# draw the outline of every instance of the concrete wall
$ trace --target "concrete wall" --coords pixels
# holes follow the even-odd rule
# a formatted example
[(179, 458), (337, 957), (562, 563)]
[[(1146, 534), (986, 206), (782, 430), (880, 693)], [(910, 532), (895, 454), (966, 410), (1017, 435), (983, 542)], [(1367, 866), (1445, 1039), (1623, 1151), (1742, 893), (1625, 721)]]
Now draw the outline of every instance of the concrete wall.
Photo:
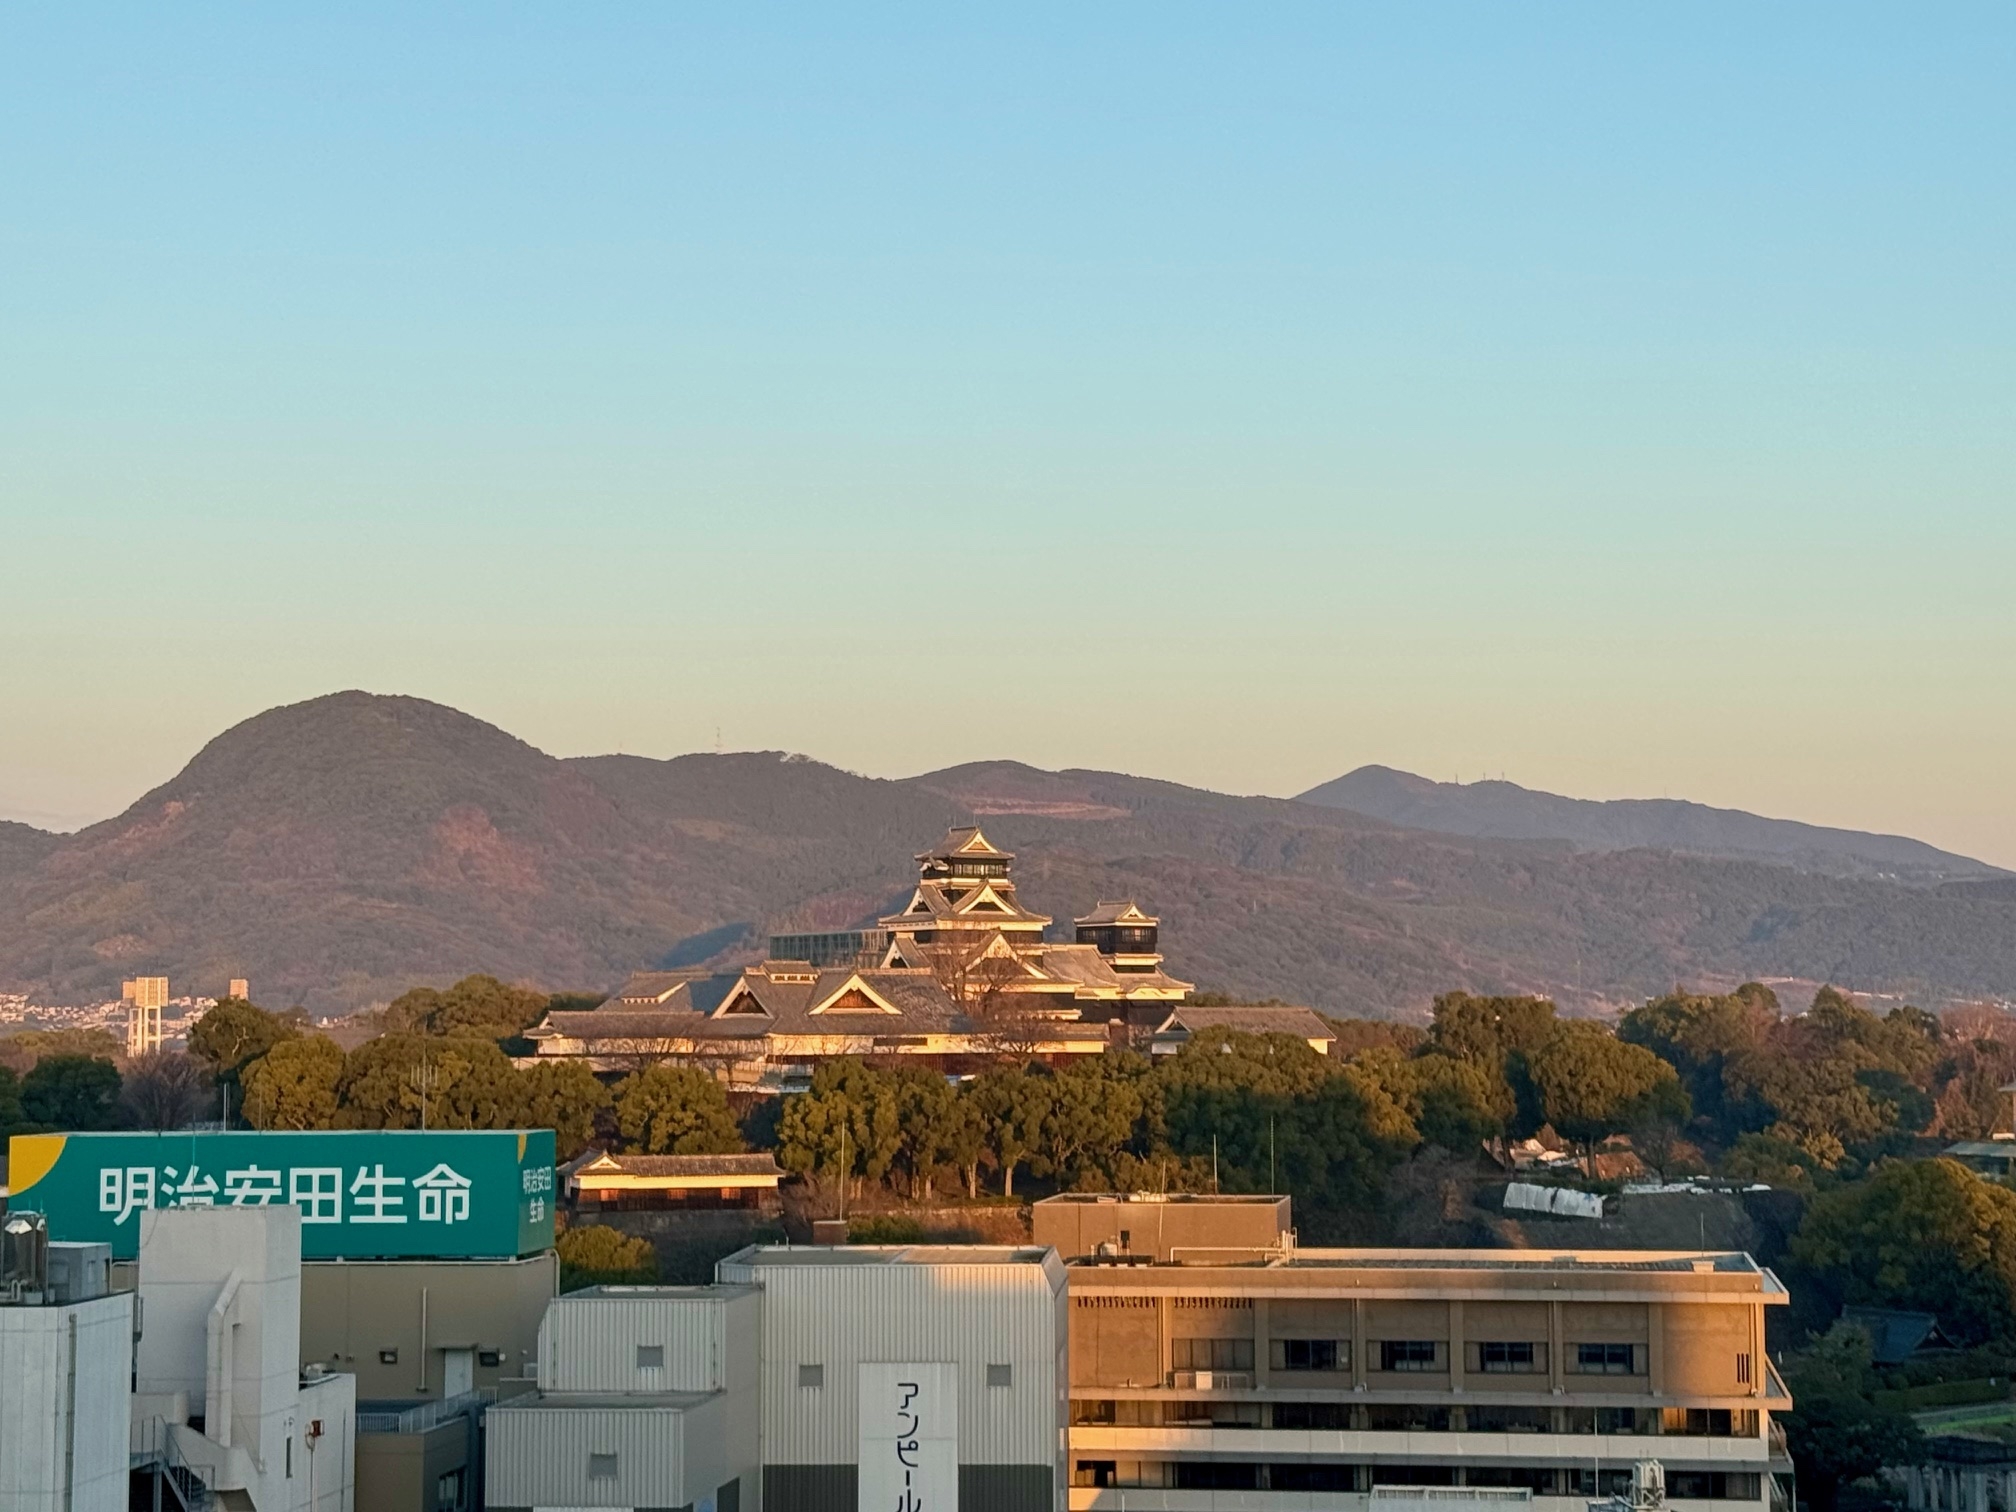
[(1179, 1196), (1152, 1201), (1122, 1197), (1066, 1195), (1037, 1202), (1031, 1210), (1033, 1243), (1054, 1248), (1067, 1261), (1090, 1257), (1103, 1242), (1128, 1255), (1167, 1261), (1175, 1252), (1214, 1249), (1273, 1249), (1290, 1225), (1290, 1200), (1286, 1197), (1255, 1197), (1222, 1200), (1207, 1197)]
[[(262, 1509), (300, 1505), (286, 1471), (299, 1429), (300, 1211), (292, 1206), (158, 1209), (140, 1212), (140, 1268), (144, 1326), (138, 1352), (136, 1391), (149, 1396), (186, 1393), (190, 1413), (204, 1415), (203, 1437), (240, 1455), (219, 1485), (243, 1485)], [(220, 1321), (221, 1348), (213, 1365), (210, 1332), (213, 1308), (222, 1305), (235, 1286), (235, 1299)]]
[(359, 1435), (356, 1452), (356, 1493), (358, 1506), (372, 1512), (437, 1512), (436, 1491), (442, 1477), (459, 1470), (464, 1474), (464, 1509), (475, 1509), (480, 1466), (473, 1459), (475, 1434), (468, 1416), (460, 1416), (419, 1433), (372, 1433)]
[[(439, 1400), (443, 1391), (443, 1352), (458, 1348), (475, 1352), (474, 1384), (478, 1389), (532, 1376), (537, 1356), (538, 1330), (557, 1285), (557, 1258), (550, 1252), (507, 1261), (311, 1261), (302, 1267), (301, 1363), (316, 1361), (356, 1375), (360, 1400)], [(500, 1363), (485, 1367), (481, 1352), (497, 1351)], [(395, 1363), (381, 1362), (381, 1351), (395, 1352)]]

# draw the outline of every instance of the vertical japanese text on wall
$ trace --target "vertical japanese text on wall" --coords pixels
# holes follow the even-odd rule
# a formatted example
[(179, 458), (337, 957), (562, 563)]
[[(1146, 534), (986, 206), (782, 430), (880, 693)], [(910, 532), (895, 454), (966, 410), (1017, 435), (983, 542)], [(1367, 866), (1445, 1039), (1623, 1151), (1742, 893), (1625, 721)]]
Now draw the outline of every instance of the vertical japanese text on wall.
[(861, 1512), (958, 1512), (958, 1367), (948, 1363), (863, 1363), (859, 1368), (858, 1506)]
[(14, 1136), (10, 1142), (10, 1206), (46, 1213), (52, 1239), (111, 1243), (115, 1259), (137, 1255), (139, 1210), (164, 1207), (293, 1205), (301, 1209), (303, 1258), (429, 1257), (512, 1257), (551, 1247), (554, 1232), (555, 1138), (551, 1130), (520, 1131), (425, 1131), (95, 1133)]

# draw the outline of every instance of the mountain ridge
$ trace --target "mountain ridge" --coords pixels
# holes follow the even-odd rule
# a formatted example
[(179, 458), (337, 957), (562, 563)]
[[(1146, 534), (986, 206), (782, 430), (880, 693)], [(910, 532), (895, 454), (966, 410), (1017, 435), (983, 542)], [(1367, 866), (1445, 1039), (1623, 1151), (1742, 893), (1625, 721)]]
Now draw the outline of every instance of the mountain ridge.
[(1704, 856), (1434, 834), (1313, 802), (1220, 794), (1126, 774), (981, 761), (902, 779), (867, 778), (784, 752), (554, 758), (496, 727), (427, 700), (349, 692), (268, 711), (232, 727), (122, 814), (70, 836), (18, 837), (19, 851), (0, 848), (0, 987), (51, 1002), (104, 1000), (124, 975), (167, 973), (176, 992), (216, 992), (230, 976), (248, 976), (262, 1001), (332, 1011), (385, 1000), (408, 986), (480, 970), (554, 989), (606, 989), (634, 968), (746, 959), (771, 927), (851, 927), (886, 911), (914, 878), (910, 857), (953, 824), (978, 821), (1014, 851), (1023, 898), (1068, 938), (1070, 919), (1105, 898), (1133, 896), (1162, 917), (1170, 970), (1208, 989), (1296, 999), (1339, 1013), (1418, 1013), (1441, 990), (1544, 992), (1591, 1012), (1673, 988), (1772, 975), (1917, 996), (1926, 1003), (2016, 990), (2016, 898), (1993, 888), (1933, 889)]
[(1298, 802), (1343, 809), (1408, 828), (1481, 839), (1560, 840), (1584, 850), (1662, 849), (1681, 853), (1787, 865), (1831, 875), (1887, 877), (1924, 884), (2011, 876), (2006, 870), (1907, 837), (1808, 824), (1674, 799), (1575, 799), (1493, 779), (1470, 784), (1444, 783), (1383, 766), (1367, 765), (1296, 796)]

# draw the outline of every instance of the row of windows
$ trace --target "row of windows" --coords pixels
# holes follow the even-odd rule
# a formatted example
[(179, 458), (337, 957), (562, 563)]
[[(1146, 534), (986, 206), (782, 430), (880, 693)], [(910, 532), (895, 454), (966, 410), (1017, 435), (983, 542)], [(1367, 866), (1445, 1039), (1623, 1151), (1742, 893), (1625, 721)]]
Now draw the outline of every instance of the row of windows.
[(1320, 1431), (1545, 1433), (1755, 1438), (1760, 1420), (1755, 1410), (1608, 1407), (1602, 1408), (1540, 1406), (1470, 1402), (1458, 1407), (1430, 1404), (1311, 1401), (1258, 1401), (1074, 1398), (1069, 1405), (1075, 1426), (1148, 1427), (1176, 1426)]
[[(1179, 1370), (1249, 1371), (1254, 1367), (1254, 1341), (1243, 1338), (1178, 1338), (1172, 1340), (1172, 1368)], [(1276, 1338), (1270, 1344), (1270, 1367), (1280, 1371), (1342, 1371), (1351, 1368), (1350, 1339)], [(1467, 1347), (1466, 1369), (1472, 1373), (1546, 1373), (1549, 1347), (1543, 1343), (1523, 1341), (1472, 1341)], [(1564, 1364), (1570, 1373), (1632, 1375), (1645, 1373), (1645, 1347), (1626, 1343), (1580, 1343), (1572, 1346)], [(1448, 1369), (1448, 1345), (1440, 1340), (1381, 1340), (1375, 1344), (1376, 1369), (1383, 1372), (1442, 1372)], [(1738, 1380), (1747, 1381), (1748, 1356), (1738, 1356)]]
[[(1589, 1497), (1628, 1495), (1632, 1486), (1629, 1468), (1360, 1465), (1329, 1462), (1146, 1461), (1076, 1459), (1071, 1478), (1077, 1487), (1214, 1490), (1367, 1492), (1375, 1486), (1458, 1486), (1526, 1489), (1537, 1495)], [(1760, 1493), (1760, 1476), (1752, 1472), (1667, 1470), (1666, 1485), (1668, 1497), (1695, 1500), (1757, 1501)]]

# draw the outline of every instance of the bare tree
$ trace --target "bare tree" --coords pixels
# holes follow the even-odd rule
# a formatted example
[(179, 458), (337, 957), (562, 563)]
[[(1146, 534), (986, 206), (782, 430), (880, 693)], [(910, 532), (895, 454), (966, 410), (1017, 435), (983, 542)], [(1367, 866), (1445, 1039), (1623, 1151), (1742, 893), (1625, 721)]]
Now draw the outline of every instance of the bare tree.
[(927, 955), (936, 981), (976, 1025), (976, 1037), (989, 1054), (1026, 1062), (1041, 1050), (1047, 1026), (1061, 1015), (1044, 1009), (1037, 995), (1015, 989), (1031, 981), (1030, 971), (1011, 946), (1004, 950), (992, 949), (999, 933), (982, 932), (976, 940), (954, 940), (928, 948)]
[(210, 1112), (214, 1081), (206, 1064), (191, 1055), (177, 1052), (156, 1052), (128, 1062), (119, 1097), (127, 1118), (137, 1128), (159, 1131), (181, 1129)]

